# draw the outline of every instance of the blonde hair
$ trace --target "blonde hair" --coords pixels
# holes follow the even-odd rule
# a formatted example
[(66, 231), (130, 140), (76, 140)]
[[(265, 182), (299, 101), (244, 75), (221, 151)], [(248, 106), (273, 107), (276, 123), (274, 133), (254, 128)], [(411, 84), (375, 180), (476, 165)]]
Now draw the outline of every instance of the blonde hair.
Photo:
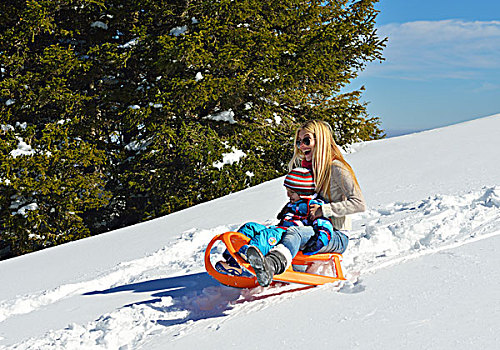
[(294, 142), (294, 153), (289, 165), (290, 170), (297, 166), (300, 166), (302, 161), (305, 157), (302, 151), (297, 146), (296, 142), (299, 137), (299, 132), (303, 130), (313, 135), (315, 143), (312, 159), (314, 179), (317, 193), (321, 193), (325, 196), (329, 196), (331, 172), (332, 172), (332, 162), (336, 160), (340, 161), (351, 174), (359, 190), (359, 185), (353, 170), (344, 158), (339, 148), (336, 144), (333, 136), (333, 132), (331, 126), (327, 122), (319, 120), (311, 120), (306, 122), (296, 130)]

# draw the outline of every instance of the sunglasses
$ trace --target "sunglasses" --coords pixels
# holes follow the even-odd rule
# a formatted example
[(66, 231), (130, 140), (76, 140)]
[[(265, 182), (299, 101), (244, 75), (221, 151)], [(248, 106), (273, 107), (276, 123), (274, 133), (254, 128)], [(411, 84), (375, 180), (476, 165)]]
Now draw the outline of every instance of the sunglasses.
[(307, 136), (302, 139), (303, 140), (297, 139), (296, 144), (297, 148), (300, 148), (301, 144), (308, 146), (311, 144), (311, 138), (308, 136)]

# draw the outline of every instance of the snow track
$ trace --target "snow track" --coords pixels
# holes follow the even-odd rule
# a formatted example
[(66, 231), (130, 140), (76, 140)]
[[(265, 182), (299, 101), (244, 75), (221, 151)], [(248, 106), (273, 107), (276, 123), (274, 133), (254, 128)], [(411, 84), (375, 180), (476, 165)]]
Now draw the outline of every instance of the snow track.
[(444, 195), (438, 195), (413, 203), (394, 203), (381, 209), (369, 210), (357, 217), (357, 224), (363, 226), (352, 232), (348, 253), (344, 258), (344, 264), (348, 270), (355, 269), (364, 272), (374, 271), (379, 266), (386, 266), (389, 261), (399, 261), (410, 256), (414, 257), (450, 247), (470, 241), (474, 241), (474, 237), (484, 237), (499, 230), (500, 224), (500, 185), (456, 196)]
[[(356, 281), (356, 276), (375, 272), (379, 269), (427, 254), (465, 244), (500, 233), (500, 187), (496, 186), (458, 195), (436, 195), (413, 203), (395, 203), (379, 208), (373, 208), (352, 218), (356, 225), (352, 232), (348, 250), (344, 257), (343, 267), (350, 281), (313, 288), (296, 285), (286, 285), (265, 289), (240, 290), (222, 286), (207, 275), (203, 265), (204, 249), (214, 234), (237, 229), (240, 223), (216, 227), (208, 230), (194, 229), (186, 232), (173, 243), (148, 256), (120, 264), (94, 278), (27, 295), (20, 295), (14, 299), (0, 301), (0, 349), (127, 349), (146, 348), (149, 341), (160, 336), (167, 342), (191, 333), (197, 329), (216, 330), (222, 323), (319, 289), (352, 293), (363, 292), (363, 287)], [(36, 316), (36, 314), (60, 313), (59, 320), (62, 326), (55, 325), (50, 332), (29, 328), (21, 339), (9, 338), (9, 330)], [(93, 318), (74, 322), (68, 305), (79, 301), (83, 307), (96, 307)], [(220, 245), (213, 254), (218, 257), (223, 250)]]

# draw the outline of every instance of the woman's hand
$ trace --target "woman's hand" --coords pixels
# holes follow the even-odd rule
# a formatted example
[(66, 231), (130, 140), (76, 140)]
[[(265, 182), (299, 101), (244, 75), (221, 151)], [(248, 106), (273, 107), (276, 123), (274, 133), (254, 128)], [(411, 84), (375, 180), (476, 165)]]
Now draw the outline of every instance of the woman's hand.
[(314, 221), (316, 219), (322, 216), (323, 216), (321, 205), (314, 204), (310, 206), (310, 207), (308, 216), (310, 220)]

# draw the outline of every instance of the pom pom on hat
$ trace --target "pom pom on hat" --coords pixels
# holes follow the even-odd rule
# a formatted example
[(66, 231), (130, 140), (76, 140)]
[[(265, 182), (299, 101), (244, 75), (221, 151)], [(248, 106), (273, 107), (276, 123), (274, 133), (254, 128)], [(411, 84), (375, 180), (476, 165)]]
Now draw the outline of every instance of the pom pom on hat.
[(314, 196), (315, 192), (315, 186), (313, 177), (313, 173), (309, 169), (303, 168), (293, 168), (286, 176), (284, 182), (284, 186), (291, 189), (295, 192), (302, 198), (310, 198)]

